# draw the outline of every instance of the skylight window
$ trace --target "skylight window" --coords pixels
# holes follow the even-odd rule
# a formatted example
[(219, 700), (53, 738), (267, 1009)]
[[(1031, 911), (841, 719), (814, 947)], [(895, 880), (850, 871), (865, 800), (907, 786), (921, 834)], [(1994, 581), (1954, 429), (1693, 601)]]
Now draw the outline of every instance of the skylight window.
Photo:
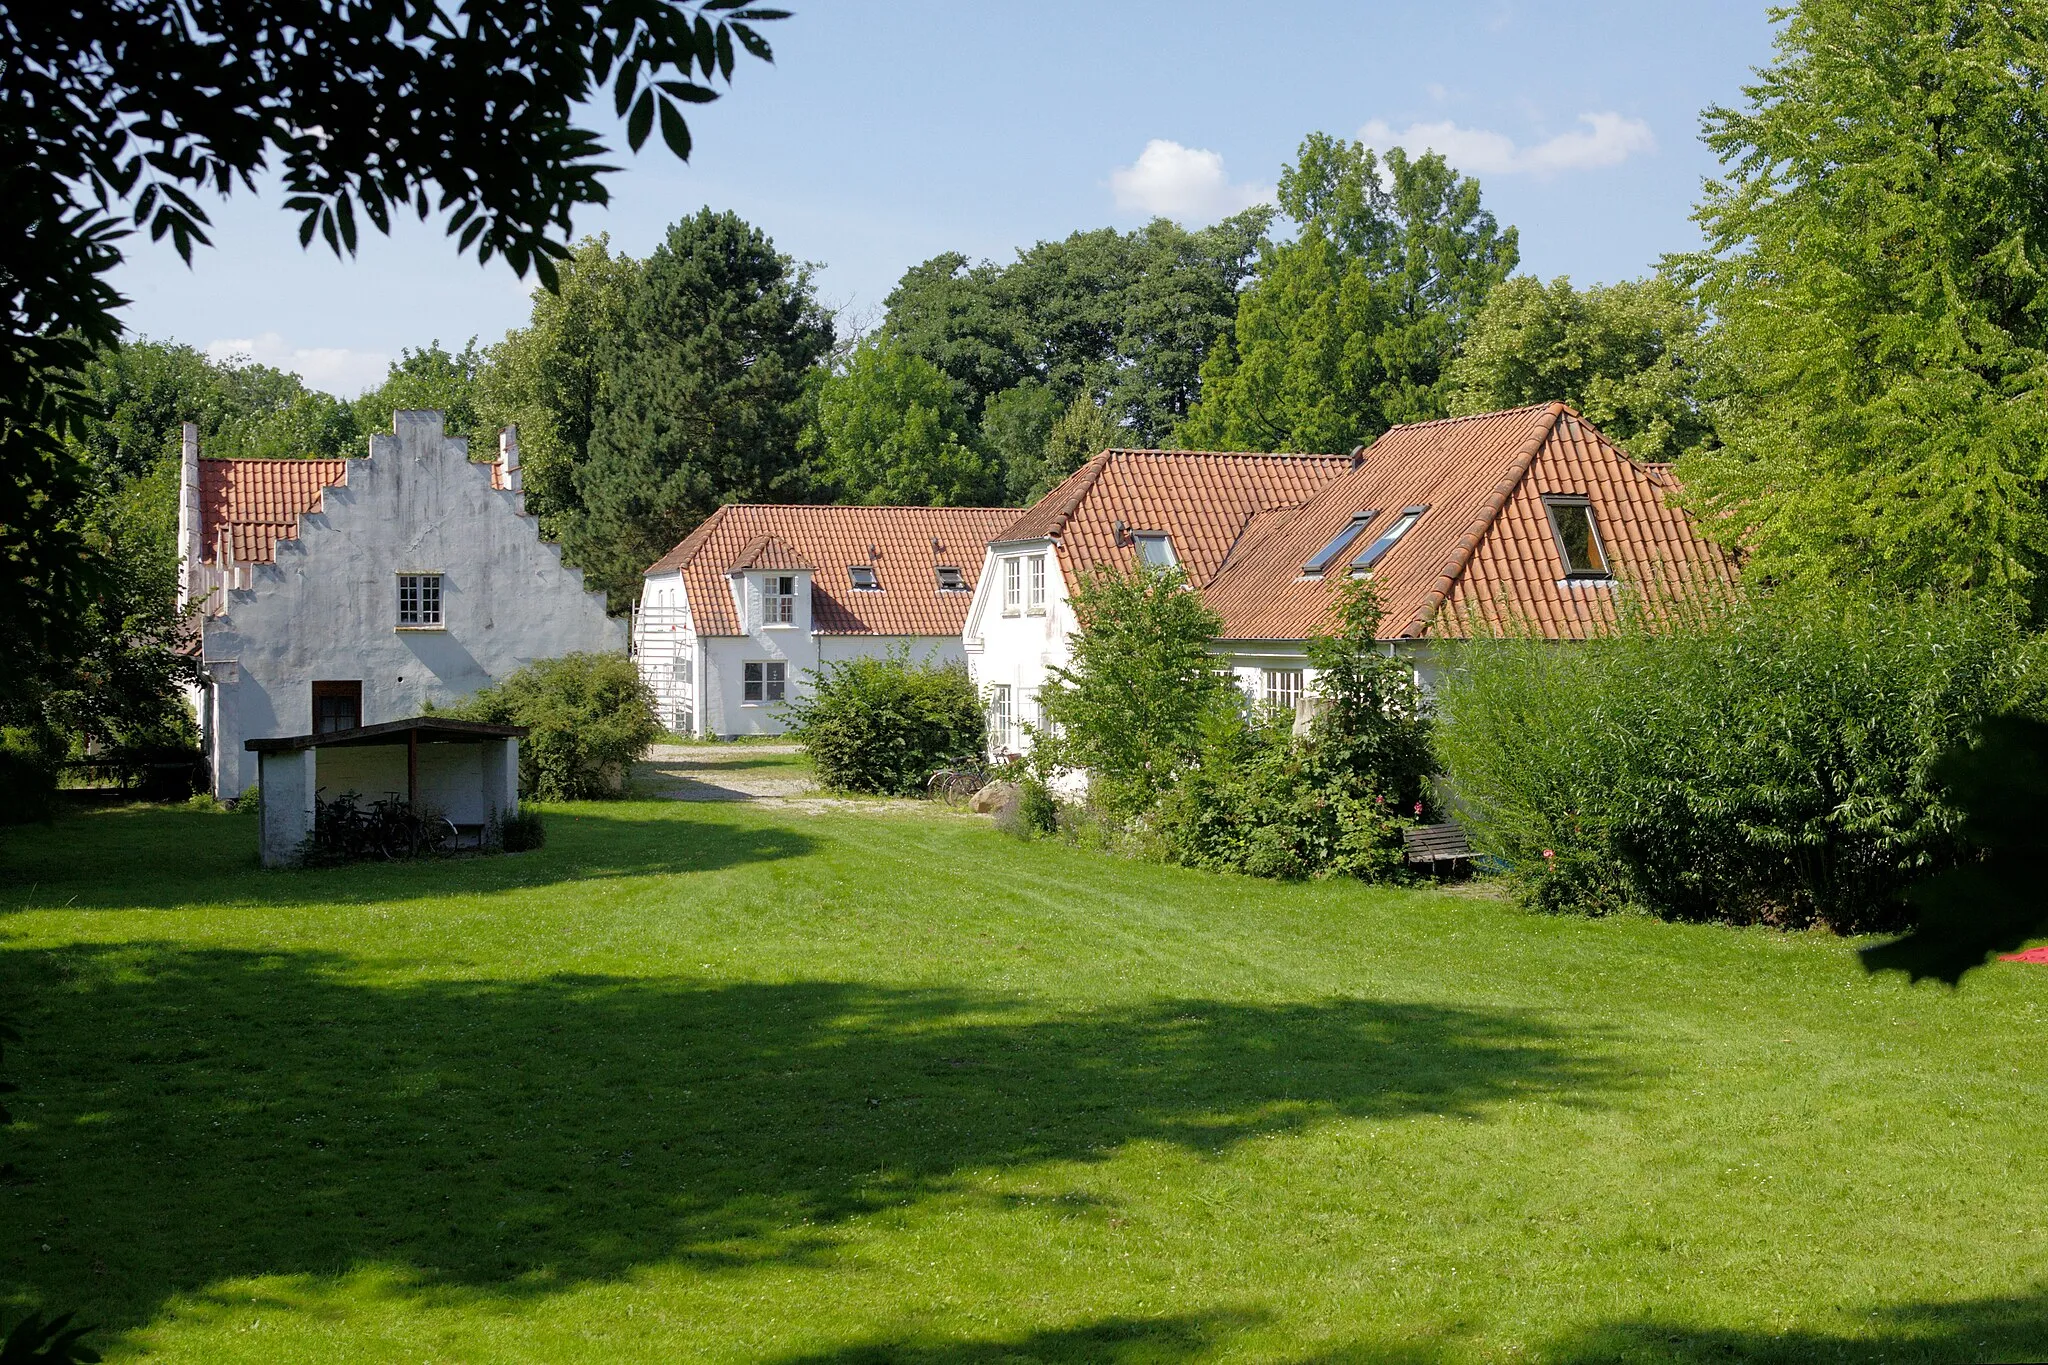
[(860, 591), (879, 591), (881, 586), (875, 569), (868, 565), (853, 565), (848, 568), (849, 577), (853, 588)]
[(1405, 508), (1398, 518), (1352, 561), (1351, 568), (1355, 571), (1365, 571), (1371, 569), (1419, 520), (1428, 509), (1425, 505)]
[(1313, 557), (1304, 564), (1302, 572), (1306, 576), (1313, 577), (1321, 575), (1327, 567), (1348, 549), (1363, 530), (1378, 514), (1377, 510), (1358, 513)]
[(969, 586), (965, 578), (963, 570), (955, 566), (936, 566), (937, 587), (941, 591), (967, 591)]
[(1133, 536), (1138, 562), (1149, 567), (1170, 568), (1179, 563), (1169, 535), (1165, 533), (1139, 532)]
[(1598, 531), (1593, 510), (1585, 498), (1545, 498), (1555, 539), (1569, 579), (1606, 579), (1613, 575)]

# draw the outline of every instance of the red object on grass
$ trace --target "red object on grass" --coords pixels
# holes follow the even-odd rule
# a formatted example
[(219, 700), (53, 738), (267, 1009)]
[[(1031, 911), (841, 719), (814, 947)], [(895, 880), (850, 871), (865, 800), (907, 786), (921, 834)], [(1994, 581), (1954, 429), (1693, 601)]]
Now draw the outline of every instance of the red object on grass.
[(2029, 949), (2016, 953), (2000, 955), (1999, 960), (2012, 962), (2035, 963), (2048, 963), (2048, 945)]

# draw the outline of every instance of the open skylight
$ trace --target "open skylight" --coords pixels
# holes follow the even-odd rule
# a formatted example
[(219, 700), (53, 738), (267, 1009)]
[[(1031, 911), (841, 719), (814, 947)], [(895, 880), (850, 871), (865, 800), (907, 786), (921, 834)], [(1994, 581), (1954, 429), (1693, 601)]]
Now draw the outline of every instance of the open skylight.
[(1326, 568), (1349, 548), (1363, 530), (1379, 513), (1375, 510), (1358, 513), (1314, 556), (1303, 565), (1302, 574), (1312, 577), (1321, 575)]
[(1408, 508), (1352, 561), (1351, 569), (1362, 572), (1371, 569), (1419, 520), (1422, 515), (1428, 510), (1426, 506), (1413, 506)]
[(1611, 569), (1599, 534), (1590, 502), (1582, 498), (1546, 498), (1545, 502), (1560, 555), (1565, 565), (1567, 579), (1603, 579), (1611, 577)]
[(875, 569), (868, 565), (854, 565), (847, 568), (853, 589), (863, 591), (878, 591), (880, 587), (878, 576)]
[(969, 586), (962, 570), (955, 566), (936, 566), (937, 587), (941, 591), (967, 591)]
[(1178, 563), (1177, 557), (1169, 535), (1156, 532), (1138, 532), (1133, 535), (1138, 561), (1146, 566), (1163, 568), (1172, 567)]

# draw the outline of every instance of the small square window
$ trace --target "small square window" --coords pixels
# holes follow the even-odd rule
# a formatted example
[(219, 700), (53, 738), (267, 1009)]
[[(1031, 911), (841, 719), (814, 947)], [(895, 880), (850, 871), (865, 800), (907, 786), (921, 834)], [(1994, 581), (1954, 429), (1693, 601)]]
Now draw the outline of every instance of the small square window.
[(779, 661), (760, 661), (743, 663), (743, 701), (749, 703), (772, 703), (784, 701), (786, 692), (786, 663)]
[(397, 625), (404, 627), (437, 627), (444, 625), (442, 607), (442, 574), (399, 574), (397, 578)]
[(1545, 501), (1559, 553), (1569, 579), (1603, 579), (1611, 577), (1611, 568), (1598, 532), (1595, 516), (1588, 500), (1580, 498), (1552, 498)]
[(1041, 615), (1045, 610), (1046, 588), (1046, 555), (1030, 555), (1027, 560), (1027, 590), (1026, 603), (1028, 612)]
[(849, 567), (848, 572), (852, 587), (859, 591), (879, 591), (881, 586), (875, 569), (867, 565), (854, 565)]
[(937, 566), (936, 571), (937, 586), (940, 591), (956, 592), (969, 590), (969, 586), (962, 569), (955, 566)]
[(1140, 532), (1133, 536), (1138, 562), (1148, 567), (1167, 568), (1177, 565), (1178, 561), (1170, 536), (1165, 533)]

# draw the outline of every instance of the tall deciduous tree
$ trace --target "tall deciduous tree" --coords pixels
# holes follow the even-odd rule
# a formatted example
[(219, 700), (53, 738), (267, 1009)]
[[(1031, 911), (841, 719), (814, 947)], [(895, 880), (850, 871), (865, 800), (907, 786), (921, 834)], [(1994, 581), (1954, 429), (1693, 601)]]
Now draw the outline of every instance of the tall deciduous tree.
[(784, 500), (804, 493), (798, 441), (807, 419), (814, 371), (833, 346), (833, 324), (816, 299), (808, 271), (780, 253), (765, 235), (736, 216), (707, 209), (674, 225), (648, 261), (626, 310), (624, 326), (603, 351), (610, 378), (596, 405), (587, 459), (574, 475), (581, 506), (567, 521), (565, 548), (619, 610), (631, 602), (645, 568), (723, 502)]
[(1579, 291), (1563, 276), (1546, 284), (1533, 276), (1518, 276), (1497, 286), (1486, 298), (1445, 378), (1445, 403), (1451, 415), (1475, 414), (1546, 401), (1566, 401), (1639, 460), (1668, 463), (1710, 445), (1713, 438), (1711, 414), (1701, 392), (1702, 314), (1681, 288), (1662, 275)]
[(586, 458), (593, 421), (609, 375), (602, 362), (603, 346), (624, 327), (627, 306), (640, 279), (641, 262), (610, 250), (607, 236), (584, 239), (560, 264), (556, 290), (535, 289), (530, 323), (489, 349), (487, 365), (479, 377), (477, 405), (487, 427), (518, 426), (526, 505), (549, 535), (557, 535), (562, 522), (579, 507), (574, 474)]
[(976, 447), (974, 428), (948, 377), (928, 360), (872, 340), (855, 347), (845, 364), (820, 385), (813, 442), (817, 450), (816, 479), (843, 501), (889, 505), (978, 506), (991, 504), (999, 490), (1000, 472)]
[(471, 459), (484, 459), (496, 454), (496, 428), (487, 423), (479, 411), (479, 385), (487, 362), (472, 336), (460, 352), (451, 352), (436, 339), (423, 348), (404, 347), (399, 359), (390, 363), (383, 384), (360, 395), (352, 404), (358, 428), (365, 433), (391, 432), (394, 413), (400, 410), (434, 410), (443, 413), (445, 433), (469, 439)]
[(1493, 287), (1509, 276), (1518, 258), (1517, 235), (1482, 208), (1478, 182), (1459, 176), (1435, 153), (1412, 159), (1397, 147), (1380, 157), (1361, 144), (1313, 134), (1280, 178), (1280, 206), (1300, 227), (1294, 241), (1267, 247), (1239, 307), (1232, 336), (1210, 352), (1202, 370), (1201, 398), (1176, 435), (1183, 446), (1218, 449), (1339, 451), (1369, 440), (1393, 424), (1444, 415), (1441, 380), (1473, 316)]
[(1709, 109), (1705, 136), (1726, 167), (1725, 179), (1708, 181), (1698, 213), (1710, 250), (1680, 262), (1716, 320), (1714, 353), (1730, 395), (1718, 421), (1726, 449), (1690, 460), (1679, 472), (1710, 529), (1749, 550), (1751, 575), (1770, 580), (1829, 579), (1939, 592), (1985, 590), (2048, 607), (2048, 504), (2043, 504), (2048, 434), (2048, 6), (1948, 0), (1807, 0), (1787, 15), (1775, 56), (1738, 108)]

